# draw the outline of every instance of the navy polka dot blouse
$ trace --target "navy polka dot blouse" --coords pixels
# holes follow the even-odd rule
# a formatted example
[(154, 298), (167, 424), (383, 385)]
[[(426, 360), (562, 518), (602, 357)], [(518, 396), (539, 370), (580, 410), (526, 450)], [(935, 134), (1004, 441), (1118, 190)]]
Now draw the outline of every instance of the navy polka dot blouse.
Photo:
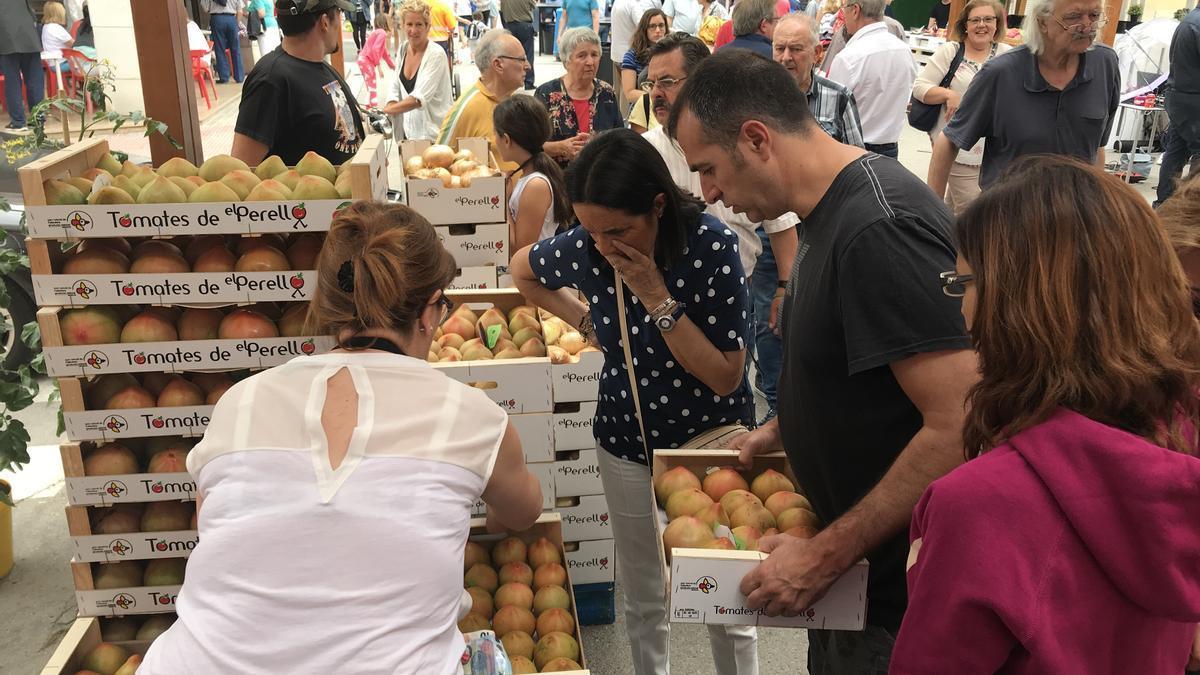
[[(596, 417), (593, 428), (598, 445), (622, 459), (649, 464), (637, 421), (623, 351), (623, 340), (617, 314), (614, 270), (596, 249), (593, 240), (583, 227), (578, 227), (533, 245), (529, 258), (533, 272), (547, 289), (571, 287), (585, 293), (604, 357)], [(660, 331), (652, 324), (647, 310), (626, 286), (626, 307), (636, 379), (650, 448), (677, 448), (700, 432), (725, 424), (752, 421), (752, 399), (746, 379), (732, 396), (719, 396), (675, 361)], [(728, 352), (745, 349), (752, 336), (747, 285), (738, 252), (738, 237), (719, 220), (704, 214), (689, 234), (686, 247), (671, 269), (662, 271), (664, 280), (675, 301), (682, 303), (687, 317), (698, 326), (717, 349)]]

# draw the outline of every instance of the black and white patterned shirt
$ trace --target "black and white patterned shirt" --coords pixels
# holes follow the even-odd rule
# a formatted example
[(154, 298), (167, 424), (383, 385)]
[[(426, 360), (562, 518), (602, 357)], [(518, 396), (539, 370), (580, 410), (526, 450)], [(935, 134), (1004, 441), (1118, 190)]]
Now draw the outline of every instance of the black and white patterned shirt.
[(806, 95), (810, 109), (819, 125), (834, 139), (845, 144), (863, 148), (862, 130), (857, 107), (853, 94), (847, 87), (820, 76), (814, 70), (809, 89)]

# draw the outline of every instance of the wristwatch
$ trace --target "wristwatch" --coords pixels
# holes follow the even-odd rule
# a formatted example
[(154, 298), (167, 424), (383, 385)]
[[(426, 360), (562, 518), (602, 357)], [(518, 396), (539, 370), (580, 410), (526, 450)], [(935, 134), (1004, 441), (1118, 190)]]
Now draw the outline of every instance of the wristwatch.
[(669, 332), (674, 329), (677, 322), (684, 315), (684, 305), (676, 301), (672, 298), (669, 298), (652, 313), (652, 319), (661, 332)]

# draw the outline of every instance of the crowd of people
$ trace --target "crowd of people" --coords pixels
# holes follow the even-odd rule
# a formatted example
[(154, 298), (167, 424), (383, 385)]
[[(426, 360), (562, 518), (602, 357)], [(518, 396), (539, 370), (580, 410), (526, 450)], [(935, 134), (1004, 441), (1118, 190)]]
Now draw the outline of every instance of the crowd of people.
[[(558, 46), (566, 74), (532, 89), (527, 6), (501, 1), (499, 20), (472, 48), (480, 78), (453, 100), (448, 52), (438, 47), (438, 0), (402, 0), (361, 41), (359, 65), (375, 73), (393, 27), (405, 33), (381, 110), (400, 117), (404, 137), (450, 144), (463, 137), (487, 137), (507, 177), (512, 279), (525, 298), (577, 327), (604, 355), (594, 430), (613, 532), (633, 669), (638, 675), (669, 672), (669, 624), (649, 468), (654, 449), (684, 447), (704, 432), (741, 427), (727, 443), (748, 467), (763, 453), (783, 451), (824, 528), (810, 540), (775, 534), (759, 544), (770, 555), (740, 583), (750, 605), (771, 615), (797, 615), (860, 559), (870, 563), (864, 631), (809, 630), (808, 670), (812, 673), (1125, 672), (1174, 674), (1200, 665), (1200, 492), (1200, 176), (1171, 184), (1157, 209), (1102, 166), (1120, 92), (1116, 55), (1097, 40), (1106, 18), (1100, 0), (1028, 0), (1023, 45), (1002, 42), (1008, 17), (996, 0), (970, 0), (950, 26), (949, 39), (920, 70), (889, 20), (887, 0), (810, 3), (739, 0), (725, 22), (717, 0), (617, 0), (611, 14), (615, 88), (601, 78), (595, 0), (569, 1)], [(338, 350), (249, 377), (220, 399), (205, 437), (187, 460), (201, 496), (199, 541), (178, 601), (179, 621), (154, 643), (142, 668), (148, 673), (184, 672), (183, 664), (205, 663), (211, 672), (340, 669), (354, 659), (386, 672), (457, 672), (461, 550), (471, 503), (483, 497), (493, 525), (521, 529), (535, 519), (542, 496), (503, 413), (479, 392), (438, 376), (424, 361), (433, 333), (452, 307), (445, 294), (455, 266), (424, 218), (404, 206), (358, 203), (335, 218), (322, 253), (310, 329), (338, 337)], [(281, 43), (247, 74), (232, 153), (252, 165), (274, 153), (290, 165), (310, 149), (338, 163), (353, 155), (365, 133), (354, 94), (323, 58), (341, 48), (340, 22), (363, 7), (358, 0), (275, 0)], [(709, 626), (713, 660), (719, 673), (758, 673), (757, 634), (751, 626)], [(916, 176), (896, 160), (901, 133), (919, 105), (931, 108), (929, 174)], [(1198, 74), (1181, 66), (1177, 148), (1184, 161), (1198, 120), (1187, 116)], [(303, 567), (280, 560), (279, 523), (323, 541)], [(254, 649), (213, 650), (270, 621), (288, 622)], [(248, 413), (268, 401), (279, 417), (251, 426)], [(374, 541), (392, 563), (361, 556), (358, 539)], [(393, 486), (400, 481), (431, 501), (396, 501)], [(1186, 44), (1196, 44), (1199, 9), (1181, 24)], [(374, 592), (347, 602), (346, 578)], [(290, 596), (266, 592), (285, 568)], [(246, 482), (280, 489), (248, 497)], [(766, 415), (755, 414), (755, 391), (766, 399)], [(425, 522), (419, 534), (393, 524)]]

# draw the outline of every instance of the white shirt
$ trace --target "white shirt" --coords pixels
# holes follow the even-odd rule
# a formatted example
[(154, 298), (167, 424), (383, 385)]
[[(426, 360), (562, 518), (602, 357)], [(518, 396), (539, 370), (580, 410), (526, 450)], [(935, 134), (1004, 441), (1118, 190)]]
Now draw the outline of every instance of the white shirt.
[[(684, 153), (675, 141), (668, 136), (662, 126), (645, 132), (642, 136), (658, 150), (669, 170), (673, 179), (681, 188), (699, 199), (704, 199), (699, 174), (690, 170)], [(722, 202), (707, 204), (706, 212), (722, 221), (736, 232), (739, 239), (738, 251), (747, 278), (753, 273), (762, 245), (756, 231), (759, 224), (751, 221), (743, 214), (735, 213)], [(795, 214), (790, 212), (777, 219), (762, 221), (761, 225), (768, 234), (780, 232), (794, 227), (800, 221)]]
[(407, 56), (407, 44), (401, 45), (399, 58), (391, 93), (386, 102), (400, 101), (409, 96), (421, 100), (422, 106), (402, 114), (401, 125), (392, 124), (394, 128), (402, 128), (406, 140), (433, 140), (438, 137), (442, 124), (453, 102), (448, 61), (445, 51), (430, 41), (427, 46), (418, 69), (414, 92), (404, 92), (400, 79), (403, 69), (403, 61)]
[(650, 9), (662, 7), (662, 2), (658, 0), (615, 0), (611, 7), (610, 41), (611, 39), (610, 56), (613, 62), (619, 65), (625, 54), (629, 49), (638, 24), (644, 12)]
[(684, 32), (695, 36), (700, 28), (701, 20), (701, 14), (703, 9), (698, 0), (666, 0), (663, 6), (663, 12), (672, 18), (671, 32)]
[(508, 207), (510, 221), (515, 223), (519, 212), (519, 203), (524, 190), (530, 181), (534, 179), (539, 179), (545, 182), (550, 191), (551, 202), (545, 213), (542, 226), (537, 238), (540, 241), (554, 236), (558, 226), (554, 219), (554, 195), (553, 186), (545, 175), (540, 172), (533, 172), (521, 177), (515, 185), (509, 198)]
[(45, 60), (63, 59), (62, 49), (67, 47), (74, 40), (63, 26), (56, 23), (47, 23), (43, 25), (41, 34), (42, 44), (41, 58)]
[[(508, 418), (482, 391), (452, 380), (420, 359), (386, 353), (333, 353), (298, 358), (237, 383), (219, 400), (203, 440), (187, 455), (187, 467), (204, 499), (199, 514), (199, 541), (187, 563), (187, 577), (177, 600), (178, 621), (153, 644), (139, 670), (140, 675), (235, 673), (414, 673), (448, 675), (459, 673), (464, 643), (456, 624), (462, 597), (463, 559), (472, 506), (488, 484)], [(357, 425), (339, 468), (331, 468), (322, 420), (328, 379), (345, 367), (358, 395)]]
[(917, 73), (917, 67), (908, 46), (889, 32), (887, 24), (881, 21), (862, 27), (848, 41), (845, 48), (836, 57), (829, 70), (829, 78), (851, 89), (857, 103), (862, 126), (864, 142), (868, 144), (884, 144), (897, 142), (906, 122), (907, 107)]

